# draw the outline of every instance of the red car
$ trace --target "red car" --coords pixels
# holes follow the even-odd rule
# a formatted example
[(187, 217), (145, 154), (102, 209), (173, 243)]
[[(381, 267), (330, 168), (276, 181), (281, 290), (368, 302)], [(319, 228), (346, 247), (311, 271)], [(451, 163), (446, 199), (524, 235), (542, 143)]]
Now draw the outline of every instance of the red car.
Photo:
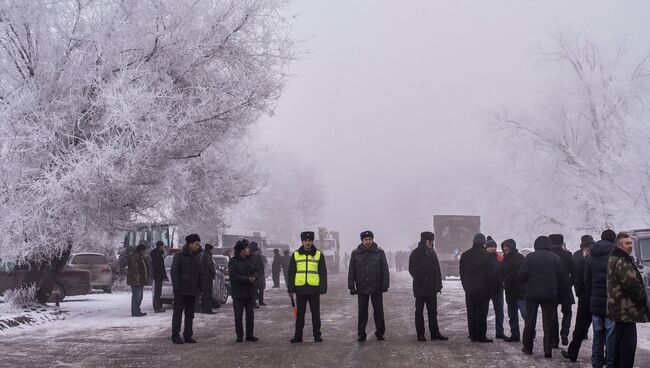
[[(83, 295), (87, 294), (92, 290), (91, 283), (91, 276), (89, 271), (85, 270), (80, 270), (74, 269), (66, 265), (59, 273), (55, 282), (52, 294), (51, 301), (54, 301), (56, 293), (59, 295), (59, 300), (63, 300), (66, 296)], [(21, 287), (23, 281), (29, 270), (29, 265), (24, 265), (2, 264), (0, 261), (0, 294), (3, 294), (6, 290)]]

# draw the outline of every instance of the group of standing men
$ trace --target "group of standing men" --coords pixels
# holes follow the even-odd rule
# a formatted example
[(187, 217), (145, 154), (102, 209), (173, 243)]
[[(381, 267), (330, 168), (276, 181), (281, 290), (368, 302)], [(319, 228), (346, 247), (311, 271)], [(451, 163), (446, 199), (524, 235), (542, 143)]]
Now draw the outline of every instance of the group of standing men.
[[(641, 276), (631, 256), (633, 241), (628, 234), (605, 230), (601, 235), (601, 241), (595, 242), (588, 234), (581, 238), (580, 250), (572, 254), (565, 249), (564, 238), (560, 233), (538, 237), (534, 243), (534, 251), (525, 257), (518, 252), (515, 241), (511, 239), (502, 242), (503, 258), (496, 251), (496, 242), (480, 233), (475, 235), (472, 248), (462, 254), (459, 267), (461, 280), (466, 296), (469, 337), (473, 342), (493, 342), (486, 337), (487, 317), (490, 299), (495, 307), (496, 337), (509, 342), (520, 342), (519, 313), (525, 322), (522, 352), (532, 355), (538, 311), (541, 306), (544, 337), (543, 342), (545, 357), (552, 358), (552, 349), (559, 348), (560, 338), (563, 345), (569, 345), (567, 351), (561, 351), (564, 357), (575, 362), (581, 345), (592, 323), (594, 331), (592, 351), (592, 367), (632, 367), (636, 348), (636, 323), (650, 321), (646, 289)], [(575, 302), (572, 287), (575, 287), (578, 303), (576, 324), (570, 345), (568, 339), (572, 315), (572, 306)], [(505, 293), (511, 336), (505, 336), (503, 329), (503, 289)], [(558, 315), (558, 306), (562, 314), (561, 324)]]

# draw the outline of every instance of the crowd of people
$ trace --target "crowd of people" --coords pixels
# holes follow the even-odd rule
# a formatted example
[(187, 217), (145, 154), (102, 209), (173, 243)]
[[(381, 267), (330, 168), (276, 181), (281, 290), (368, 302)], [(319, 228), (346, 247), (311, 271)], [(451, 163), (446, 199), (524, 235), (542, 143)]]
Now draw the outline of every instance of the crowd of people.
[[(492, 343), (487, 336), (487, 317), (491, 300), (495, 315), (495, 338), (510, 342), (522, 342), (522, 352), (532, 356), (538, 312), (541, 308), (544, 357), (551, 358), (553, 349), (568, 345), (562, 356), (575, 362), (589, 329), (593, 324), (592, 363), (593, 367), (633, 367), (636, 348), (636, 323), (650, 321), (650, 309), (643, 279), (632, 257), (633, 242), (628, 234), (605, 230), (597, 242), (588, 234), (581, 238), (580, 249), (573, 254), (567, 250), (562, 234), (537, 237), (534, 243), (534, 251), (525, 256), (519, 253), (515, 240), (507, 239), (501, 242), (502, 255), (497, 252), (497, 241), (480, 233), (474, 236), (472, 246), (460, 256), (459, 272), (467, 309), (468, 338), (475, 343)], [(324, 255), (314, 245), (314, 232), (306, 231), (301, 234), (301, 247), (291, 254), (287, 251), (282, 255), (275, 249), (272, 267), (273, 287), (279, 287), (280, 272), (284, 273), (287, 291), (296, 310), (295, 331), (291, 343), (302, 343), (306, 309), (310, 307), (314, 341), (322, 342), (320, 314), (320, 296), (327, 293), (327, 269)], [(348, 289), (358, 300), (358, 341), (365, 341), (369, 305), (372, 304), (376, 339), (383, 342), (386, 329), (384, 320), (383, 293), (388, 291), (390, 283), (390, 258), (376, 242), (371, 230), (360, 233), (361, 242), (348, 257)], [(171, 270), (174, 299), (172, 322), (172, 341), (177, 344), (194, 343), (192, 327), (196, 297), (211, 286), (214, 275), (210, 245), (206, 243), (202, 257), (199, 235), (188, 235), (182, 252), (174, 255)], [(410, 252), (397, 252), (393, 256), (397, 271), (405, 267), (412, 276), (417, 340), (426, 342), (424, 314), (426, 306), (430, 340), (448, 340), (439, 329), (437, 318), (437, 295), (443, 288), (441, 270), (435, 250), (433, 232), (422, 232), (417, 247)], [(264, 304), (265, 269), (266, 260), (255, 243), (243, 239), (237, 242), (228, 266), (231, 283), (236, 336), (236, 342), (259, 340), (254, 335), (254, 308)], [(141, 316), (142, 287), (147, 283), (147, 263), (144, 259), (145, 248), (139, 246), (129, 260), (128, 282), (133, 291), (132, 316)], [(165, 277), (161, 244), (151, 252), (154, 282), (154, 308), (156, 312), (163, 311), (160, 302), (160, 286)], [(573, 290), (578, 299), (576, 320), (571, 341), (569, 335), (572, 318), (572, 305), (576, 303)], [(504, 329), (504, 305), (509, 319), (510, 335), (506, 335)], [(185, 317), (183, 338), (179, 337), (183, 313)], [(519, 315), (525, 322), (522, 334), (519, 323)], [(397, 266), (404, 257), (408, 260), (406, 265)]]

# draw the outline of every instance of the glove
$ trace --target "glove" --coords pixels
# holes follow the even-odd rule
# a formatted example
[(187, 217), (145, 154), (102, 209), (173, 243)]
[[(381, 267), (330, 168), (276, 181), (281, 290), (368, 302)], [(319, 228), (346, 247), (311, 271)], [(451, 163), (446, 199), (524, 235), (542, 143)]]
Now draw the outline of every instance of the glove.
[(350, 289), (350, 293), (351, 295), (355, 295), (357, 294), (357, 290), (355, 289)]

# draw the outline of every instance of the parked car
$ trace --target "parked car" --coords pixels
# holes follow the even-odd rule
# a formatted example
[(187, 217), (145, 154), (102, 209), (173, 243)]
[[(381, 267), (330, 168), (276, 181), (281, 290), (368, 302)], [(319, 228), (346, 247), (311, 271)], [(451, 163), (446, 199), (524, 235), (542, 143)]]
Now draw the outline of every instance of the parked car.
[(229, 295), (231, 294), (231, 285), (228, 268), (229, 259), (231, 259), (227, 256), (219, 255), (214, 255), (213, 257), (215, 264), (216, 267), (223, 273), (225, 280), (227, 290)]
[[(86, 270), (82, 270), (74, 269), (67, 265), (65, 265), (58, 275), (49, 301), (54, 302), (58, 293), (58, 300), (62, 300), (67, 296), (84, 295), (89, 293), (92, 289), (90, 272)], [(22, 286), (23, 280), (29, 271), (29, 265), (16, 265), (8, 263), (0, 263), (0, 294), (3, 294), (6, 290), (18, 288)]]
[(90, 271), (91, 277), (91, 285), (93, 289), (100, 289), (107, 293), (112, 293), (112, 280), (113, 280), (111, 267), (107, 259), (103, 254), (95, 253), (77, 253), (71, 255), (68, 264), (72, 268), (86, 270)]
[[(212, 308), (220, 308), (222, 304), (226, 304), (230, 293), (226, 283), (225, 275), (217, 265), (217, 262), (221, 263), (221, 260), (215, 260), (216, 277), (213, 283), (213, 303)], [(169, 281), (164, 281), (162, 286), (161, 299), (164, 304), (172, 304), (174, 296), (173, 293), (173, 287), (171, 281), (170, 269), (173, 261), (173, 256), (167, 256), (164, 261), (166, 271)], [(212, 256), (215, 257), (222, 257), (220, 256)]]

